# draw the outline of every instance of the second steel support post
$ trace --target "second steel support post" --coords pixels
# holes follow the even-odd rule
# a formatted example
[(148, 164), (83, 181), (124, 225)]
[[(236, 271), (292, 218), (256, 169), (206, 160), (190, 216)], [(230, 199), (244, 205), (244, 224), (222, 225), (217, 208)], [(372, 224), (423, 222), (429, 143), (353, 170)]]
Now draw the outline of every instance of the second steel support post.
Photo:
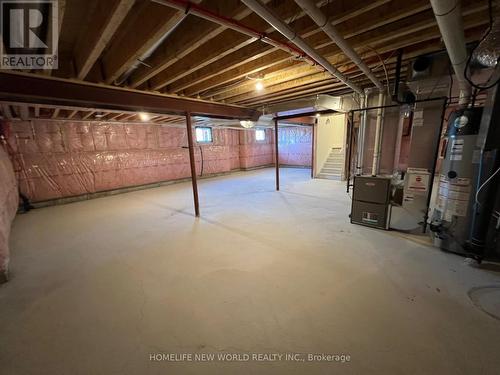
[(275, 156), (276, 176), (276, 190), (278, 191), (280, 190), (279, 171), (279, 157), (278, 138), (278, 121), (279, 120), (275, 119), (275, 146)]
[(191, 115), (188, 111), (186, 114), (186, 122), (187, 130), (188, 146), (190, 163), (192, 183), (194, 203), (195, 213), (196, 217), (200, 217), (199, 203), (197, 183), (196, 161), (195, 158), (194, 151), (193, 134), (191, 120)]
[(311, 144), (311, 178), (314, 178), (314, 169), (315, 159), (314, 155), (315, 151), (315, 129), (317, 120), (315, 118), (315, 121), (313, 125), (312, 125)]

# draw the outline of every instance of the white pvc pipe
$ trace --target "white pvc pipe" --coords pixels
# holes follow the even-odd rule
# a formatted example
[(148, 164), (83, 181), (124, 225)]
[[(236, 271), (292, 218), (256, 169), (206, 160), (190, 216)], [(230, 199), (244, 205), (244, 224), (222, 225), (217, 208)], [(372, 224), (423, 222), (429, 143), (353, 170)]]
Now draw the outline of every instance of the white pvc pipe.
[(431, 5), (444, 43), (454, 70), (460, 87), (460, 95), (459, 104), (464, 105), (468, 103), (471, 95), (471, 89), (469, 84), (465, 78), (464, 74), (468, 57), (466, 47), (460, 1), (458, 0), (430, 0)]
[[(367, 111), (361, 111), (361, 118), (360, 125), (358, 131), (357, 153), (356, 170), (356, 175), (362, 175), (363, 173), (364, 156), (365, 138), (366, 129)], [(367, 91), (361, 99), (361, 108), (366, 108), (368, 104), (368, 93)]]
[(404, 112), (400, 111), (398, 125), (394, 155), (393, 168), (393, 172), (398, 170), (399, 166), (399, 162), (401, 154), (402, 137), (403, 135), (405, 117)]
[(384, 86), (380, 80), (376, 77), (370, 69), (363, 61), (357, 53), (330, 22), (326, 16), (316, 5), (314, 1), (310, 0), (294, 0), (310, 17), (332, 40), (356, 65), (376, 86), (379, 90), (383, 90)]
[(383, 125), (383, 121), (384, 111), (381, 107), (384, 105), (385, 99), (385, 94), (381, 91), (379, 94), (377, 116), (375, 134), (374, 151), (373, 155), (372, 172), (372, 176), (376, 176), (379, 172), (379, 168), (381, 152), (382, 141)]
[(322, 56), (293, 30), (288, 25), (265, 6), (261, 4), (258, 0), (241, 0), (246, 5), (253, 11), (265, 20), (278, 31), (286, 37), (290, 41), (311, 57), (320, 65), (330, 73), (352, 89), (359, 94), (363, 96), (363, 90), (356, 84), (338, 70), (326, 59)]

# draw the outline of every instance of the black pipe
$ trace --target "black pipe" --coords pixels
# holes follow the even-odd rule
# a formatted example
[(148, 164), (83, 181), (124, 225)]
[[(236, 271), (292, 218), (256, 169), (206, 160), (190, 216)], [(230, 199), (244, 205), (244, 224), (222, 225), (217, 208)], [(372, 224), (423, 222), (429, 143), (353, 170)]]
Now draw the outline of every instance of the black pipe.
[(446, 98), (443, 102), (442, 112), (441, 113), (440, 126), (438, 135), (437, 142), (434, 152), (433, 166), (431, 172), (429, 184), (429, 192), (426, 201), (426, 210), (424, 216), (423, 228), (423, 233), (426, 233), (427, 226), (427, 222), (429, 218), (429, 211), (432, 193), (434, 185), (435, 174), (437, 165), (437, 161), (439, 156), (439, 151), (441, 142), (440, 142), (444, 124), (445, 120), (445, 115), (448, 104), (448, 100)]
[(354, 112), (350, 110), (350, 127), (349, 138), (348, 163), (346, 176), (347, 182), (346, 192), (349, 193), (350, 187), (351, 164), (352, 154), (353, 143), (354, 123)]
[(394, 88), (393, 92), (392, 99), (395, 102), (400, 103), (398, 98), (399, 92), (399, 88), (401, 76), (401, 69), (402, 63), (403, 49), (399, 49), (398, 51), (396, 67), (395, 76)]
[(304, 117), (309, 117), (319, 115), (326, 115), (339, 113), (339, 111), (331, 109), (326, 109), (328, 110), (320, 110), (301, 113), (294, 114), (290, 115), (278, 116), (274, 117), (273, 120), (283, 121), (284, 120), (297, 118)]
[[(408, 103), (403, 103), (401, 104), (396, 104), (380, 106), (369, 107), (356, 109), (352, 109), (348, 112), (356, 112), (372, 110), (381, 109), (392, 108), (399, 107), (403, 105)], [(417, 100), (413, 103), (422, 103), (440, 100), (448, 100), (448, 97), (444, 96), (442, 97), (430, 98)], [(456, 98), (458, 97), (453, 97)]]

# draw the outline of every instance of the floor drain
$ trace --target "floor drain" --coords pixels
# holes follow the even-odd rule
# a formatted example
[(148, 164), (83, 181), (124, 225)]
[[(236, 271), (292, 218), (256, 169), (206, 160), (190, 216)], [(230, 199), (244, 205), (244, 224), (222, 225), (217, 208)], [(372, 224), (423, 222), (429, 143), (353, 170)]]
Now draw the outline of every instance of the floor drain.
[(469, 297), (475, 306), (485, 313), (494, 318), (500, 320), (500, 285), (491, 285), (489, 286), (484, 286), (471, 288), (468, 293)]

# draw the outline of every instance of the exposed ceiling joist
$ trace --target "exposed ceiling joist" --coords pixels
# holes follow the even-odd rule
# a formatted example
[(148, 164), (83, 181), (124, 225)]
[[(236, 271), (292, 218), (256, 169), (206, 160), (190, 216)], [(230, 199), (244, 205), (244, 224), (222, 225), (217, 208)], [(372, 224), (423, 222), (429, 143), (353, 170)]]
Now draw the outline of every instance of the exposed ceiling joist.
[(92, 24), (87, 28), (87, 32), (82, 34), (75, 49), (75, 63), (77, 67), (77, 78), (84, 79), (124, 19), (134, 4), (134, 0), (107, 0), (105, 1), (99, 1), (92, 15)]
[(111, 83), (116, 80), (130, 68), (149, 50), (153, 47), (185, 17), (182, 12), (167, 8), (149, 1), (142, 1), (137, 3), (126, 19), (125, 28), (120, 34), (115, 37), (113, 42), (104, 54), (103, 59), (103, 66), (107, 83)]

